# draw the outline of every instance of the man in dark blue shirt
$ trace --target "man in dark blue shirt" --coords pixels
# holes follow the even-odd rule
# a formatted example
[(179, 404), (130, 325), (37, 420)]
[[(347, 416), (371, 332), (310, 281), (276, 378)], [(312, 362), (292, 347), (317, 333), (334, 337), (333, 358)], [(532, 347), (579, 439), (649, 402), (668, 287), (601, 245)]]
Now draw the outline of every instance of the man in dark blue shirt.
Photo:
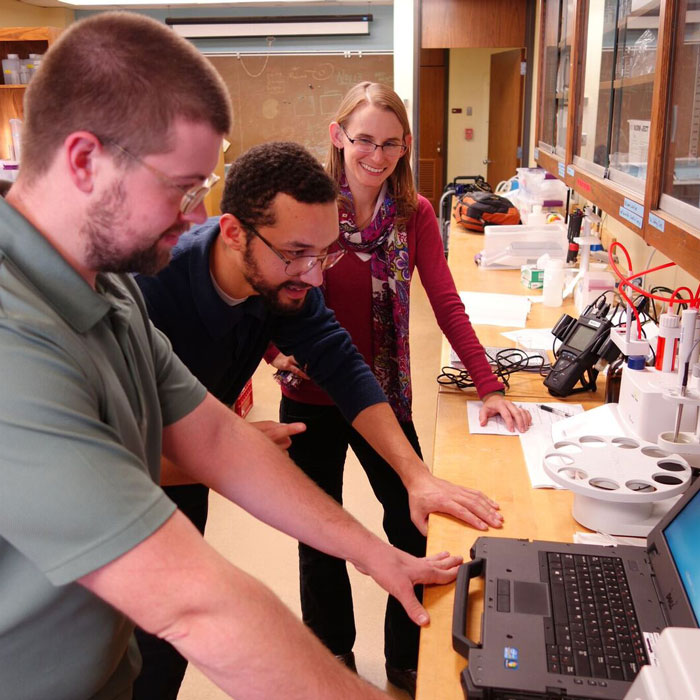
[[(232, 404), (258, 365), (271, 341), (285, 355), (293, 355), (300, 368), (332, 397), (347, 420), (410, 486), (409, 491), (412, 517), (425, 527), (428, 514), (439, 510), (464, 519), (467, 509), (497, 527), (501, 520), (485, 495), (434, 478), (407, 440), (373, 374), (331, 311), (325, 305), (322, 293), (323, 271), (339, 260), (344, 251), (338, 245), (337, 186), (320, 165), (303, 147), (292, 143), (266, 143), (249, 150), (232, 165), (226, 181), (220, 220), (215, 218), (181, 236), (169, 265), (153, 277), (137, 276), (152, 322), (169, 337), (176, 353), (200, 381), (221, 401)], [(144, 670), (134, 686), (134, 700), (175, 699), (187, 662), (165, 643), (138, 630), (137, 636), (144, 659)], [(208, 490), (203, 485), (182, 483), (176, 465), (163, 463), (163, 483), (168, 494), (202, 532), (206, 521)], [(304, 429), (303, 424), (261, 426), (283, 448), (290, 444), (290, 436)], [(342, 659), (352, 667), (353, 659)]]

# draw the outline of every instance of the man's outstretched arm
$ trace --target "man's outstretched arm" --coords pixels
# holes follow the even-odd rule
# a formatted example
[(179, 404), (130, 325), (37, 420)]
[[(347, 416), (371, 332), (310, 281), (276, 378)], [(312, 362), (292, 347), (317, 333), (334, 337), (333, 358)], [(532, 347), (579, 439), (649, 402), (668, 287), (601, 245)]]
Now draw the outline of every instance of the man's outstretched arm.
[(168, 641), (215, 683), (236, 700), (267, 700), (280, 694), (280, 688), (284, 689), (284, 697), (296, 700), (381, 700), (389, 697), (363, 681), (337, 661), (306, 628), (265, 586), (228, 562), (205, 542), (186, 517), (177, 511), (155, 533), (119, 558), (80, 579), (79, 583), (121, 611), (144, 629)]
[(371, 576), (402, 603), (411, 618), (418, 624), (427, 624), (427, 612), (415, 597), (413, 586), (419, 583), (445, 583), (454, 579), (461, 558), (441, 554), (428, 558), (418, 559), (387, 544), (371, 533), (327, 495), (264, 435), (241, 419), (209, 394), (196, 410), (163, 430), (163, 453), (197, 481), (208, 485), (261, 520), (317, 549), (351, 562), (361, 571)]

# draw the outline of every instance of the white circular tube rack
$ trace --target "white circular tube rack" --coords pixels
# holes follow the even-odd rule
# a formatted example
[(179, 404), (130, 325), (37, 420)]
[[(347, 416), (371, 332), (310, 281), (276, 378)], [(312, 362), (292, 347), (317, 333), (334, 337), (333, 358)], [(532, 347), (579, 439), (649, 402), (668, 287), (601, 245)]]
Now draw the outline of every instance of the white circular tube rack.
[(678, 454), (669, 454), (655, 445), (626, 437), (607, 437), (592, 435), (558, 441), (546, 453), (544, 459), (544, 471), (558, 484), (574, 492), (573, 517), (585, 527), (608, 534), (646, 536), (655, 523), (672, 502), (659, 503), (681, 495), (690, 484), (691, 470), (686, 460)]

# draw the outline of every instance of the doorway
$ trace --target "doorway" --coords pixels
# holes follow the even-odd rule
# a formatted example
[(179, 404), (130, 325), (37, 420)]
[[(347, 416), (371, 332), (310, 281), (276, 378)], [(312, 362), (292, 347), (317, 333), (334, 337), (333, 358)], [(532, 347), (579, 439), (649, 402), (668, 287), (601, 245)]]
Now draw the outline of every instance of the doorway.
[(522, 161), (518, 150), (523, 138), (523, 107), (524, 78), (521, 74), (521, 49), (479, 48), (452, 48), (449, 58), (448, 104), (446, 109), (447, 127), (446, 180), (451, 183), (456, 177), (481, 175), (493, 186), (515, 174)]
[(524, 72), (521, 68), (524, 60), (524, 51), (520, 49), (497, 52), (491, 56), (490, 73), (489, 118), (488, 126), (487, 181), (495, 188), (498, 183), (515, 175), (516, 168), (520, 166), (522, 154), (522, 131)]
[(418, 192), (430, 201), (437, 216), (439, 203), (445, 184), (445, 160), (447, 126), (446, 122), (448, 66), (449, 52), (444, 49), (421, 49), (419, 88), (419, 125)]

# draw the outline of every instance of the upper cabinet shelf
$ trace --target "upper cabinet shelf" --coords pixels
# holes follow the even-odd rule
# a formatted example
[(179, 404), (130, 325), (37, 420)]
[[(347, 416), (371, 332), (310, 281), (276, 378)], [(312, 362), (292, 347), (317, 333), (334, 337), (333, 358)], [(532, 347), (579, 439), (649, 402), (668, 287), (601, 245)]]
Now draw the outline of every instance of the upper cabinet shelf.
[[(61, 30), (56, 27), (0, 27), (0, 58), (4, 59), (9, 54), (17, 54), (21, 58), (28, 58), (30, 53), (43, 54), (59, 35)], [(23, 106), (22, 101), (26, 85), (0, 85), (0, 159), (7, 160), (11, 155), (11, 136), (9, 119), (23, 117)]]
[[(700, 276), (700, 0), (543, 0), (539, 86), (540, 90), (537, 141), (539, 145), (538, 162), (586, 198), (630, 228), (696, 276)], [(572, 27), (568, 63), (558, 44), (563, 30)], [(561, 85), (567, 85), (568, 99), (561, 98)]]

